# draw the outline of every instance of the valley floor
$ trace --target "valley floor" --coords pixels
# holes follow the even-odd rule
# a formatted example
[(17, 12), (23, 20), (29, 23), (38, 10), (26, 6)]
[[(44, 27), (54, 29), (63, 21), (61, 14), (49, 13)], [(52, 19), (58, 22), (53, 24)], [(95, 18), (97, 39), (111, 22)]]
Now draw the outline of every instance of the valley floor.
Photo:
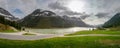
[(56, 34), (43, 34), (31, 33), (36, 35), (22, 35), (26, 32), (18, 32), (16, 33), (0, 33), (0, 38), (14, 40), (36, 40), (49, 38), (58, 37), (76, 37), (89, 36), (120, 36), (120, 35), (115, 35), (101, 34), (88, 34), (78, 35), (74, 35), (70, 36), (69, 34), (69, 36), (65, 36)]
[[(80, 31), (80, 32), (76, 32), (76, 33), (68, 34), (64, 36), (64, 35), (61, 34), (40, 34), (40, 33), (33, 33), (33, 32), (24, 32), (23, 30), (22, 32), (15, 32), (15, 33), (0, 33), (0, 38), (3, 38), (3, 39), (10, 39), (10, 40), (39, 40), (39, 39), (53, 38), (53, 37), (82, 37), (82, 36), (120, 36), (120, 32), (118, 31), (95, 30), (95, 31)], [(28, 33), (27, 35), (26, 33)], [(25, 33), (26, 35), (24, 35)], [(30, 33), (30, 34), (29, 33)]]
[(0, 48), (120, 48), (120, 37), (118, 36), (84, 36), (80, 37), (58, 37), (46, 39), (38, 40), (29, 41), (21, 40), (12, 40), (0, 39)]
[[(4, 38), (2, 39), (0, 39), (0, 48), (120, 48), (120, 37), (119, 33), (120, 35), (119, 31), (109, 31), (103, 30), (105, 31), (101, 30), (98, 30), (94, 31), (82, 31), (71, 34), (68, 34), (64, 36), (60, 35), (50, 34), (44, 34), (28, 35), (21, 35), (26, 32), (9, 33), (0, 33), (0, 38)], [(8, 40), (9, 39), (11, 40)]]

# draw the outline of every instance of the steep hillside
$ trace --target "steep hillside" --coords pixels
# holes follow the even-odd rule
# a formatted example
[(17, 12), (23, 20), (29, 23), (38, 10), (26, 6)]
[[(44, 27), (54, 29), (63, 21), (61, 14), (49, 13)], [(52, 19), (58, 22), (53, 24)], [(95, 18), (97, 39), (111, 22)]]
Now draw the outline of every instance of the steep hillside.
[(120, 13), (118, 13), (114, 16), (108, 21), (102, 26), (104, 27), (116, 27), (120, 26)]
[(14, 27), (17, 29), (21, 29), (20, 23), (19, 25), (16, 21), (13, 21), (5, 19), (5, 17), (0, 15), (0, 23), (6, 25)]
[(17, 18), (12, 15), (6, 10), (2, 8), (0, 8), (0, 23), (4, 25), (15, 27), (15, 28), (20, 29), (21, 27), (16, 21), (19, 19)]
[(18, 31), (13, 27), (8, 25), (2, 24), (0, 22), (0, 32), (5, 31)]

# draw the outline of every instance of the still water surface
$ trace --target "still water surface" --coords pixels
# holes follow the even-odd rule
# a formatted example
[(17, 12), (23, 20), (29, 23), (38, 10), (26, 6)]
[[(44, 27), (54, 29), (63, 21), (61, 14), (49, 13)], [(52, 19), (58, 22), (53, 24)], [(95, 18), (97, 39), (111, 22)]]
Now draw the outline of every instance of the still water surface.
[(92, 29), (93, 28), (83, 27), (73, 27), (71, 28), (63, 28), (51, 29), (26, 29), (26, 31), (33, 32), (35, 32), (43, 34), (67, 34), (77, 32), (77, 31), (88, 30)]

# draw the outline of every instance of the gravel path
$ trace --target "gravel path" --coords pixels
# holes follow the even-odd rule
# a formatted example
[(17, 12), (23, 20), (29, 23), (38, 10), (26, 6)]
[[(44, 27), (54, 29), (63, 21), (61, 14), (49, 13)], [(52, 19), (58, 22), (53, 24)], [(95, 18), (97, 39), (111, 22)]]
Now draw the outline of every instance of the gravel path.
[(0, 38), (14, 40), (36, 40), (49, 38), (58, 37), (75, 37), (88, 36), (120, 36), (120, 35), (114, 35), (100, 34), (92, 34), (78, 35), (66, 36), (54, 34), (44, 34), (34, 33), (32, 33), (37, 35), (22, 35), (23, 33), (27, 33), (25, 32), (19, 32), (15, 33), (0, 33)]
[(42, 34), (32, 33), (37, 35), (21, 35), (26, 32), (18, 32), (16, 33), (0, 33), (0, 38), (13, 40), (36, 40), (43, 39), (56, 37), (61, 35), (49, 34)]

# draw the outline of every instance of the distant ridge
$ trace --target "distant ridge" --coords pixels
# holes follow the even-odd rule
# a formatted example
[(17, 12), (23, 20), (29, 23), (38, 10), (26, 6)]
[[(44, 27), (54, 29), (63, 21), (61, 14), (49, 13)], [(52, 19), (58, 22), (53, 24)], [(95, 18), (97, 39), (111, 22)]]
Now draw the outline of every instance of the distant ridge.
[(79, 18), (74, 17), (62, 16), (58, 15), (55, 13), (51, 11), (45, 10), (37, 9), (30, 14), (21, 20), (20, 22), (23, 26), (27, 27), (36, 28), (60, 28), (73, 27), (86, 27), (90, 26), (86, 24)]

